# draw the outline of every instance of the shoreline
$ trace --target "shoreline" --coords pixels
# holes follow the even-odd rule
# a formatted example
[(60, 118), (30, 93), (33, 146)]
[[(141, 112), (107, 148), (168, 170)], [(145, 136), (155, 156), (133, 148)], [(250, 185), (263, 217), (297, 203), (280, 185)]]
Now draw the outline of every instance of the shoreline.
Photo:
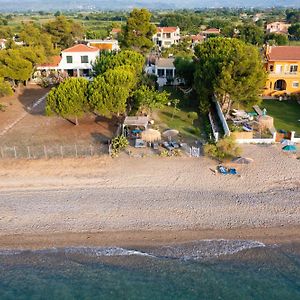
[(114, 231), (90, 232), (71, 232), (59, 233), (37, 234), (26, 234), (0, 235), (0, 250), (37, 250), (55, 248), (82, 247), (150, 247), (159, 246), (204, 240), (216, 240), (220, 239), (231, 240), (249, 240), (258, 241), (268, 245), (277, 244), (300, 243), (300, 226), (284, 226), (280, 227), (260, 228), (211, 229), (183, 230), (162, 230), (158, 231), (146, 230)]

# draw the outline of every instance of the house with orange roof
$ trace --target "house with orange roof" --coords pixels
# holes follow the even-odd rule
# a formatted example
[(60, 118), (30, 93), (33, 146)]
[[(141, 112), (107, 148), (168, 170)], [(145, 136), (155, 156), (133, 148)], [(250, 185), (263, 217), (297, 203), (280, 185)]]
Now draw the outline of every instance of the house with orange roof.
[(85, 41), (87, 42), (89, 46), (95, 47), (99, 49), (101, 51), (107, 51), (111, 52), (112, 51), (119, 51), (120, 49), (119, 45), (117, 40), (113, 39), (99, 40), (101, 39), (86, 39)]
[(273, 96), (288, 95), (296, 93), (300, 93), (300, 46), (267, 46), (265, 49), (265, 66), (268, 73), (268, 77), (265, 88), (263, 94), (265, 96)]
[(286, 34), (288, 34), (288, 28), (292, 25), (285, 22), (281, 22), (281, 21), (279, 22), (273, 22), (266, 25), (266, 32), (269, 33)]
[(178, 44), (180, 40), (180, 28), (178, 27), (157, 27), (157, 32), (154, 34), (152, 39), (155, 45), (162, 48), (168, 48), (175, 44)]
[(69, 76), (74, 77), (86, 77), (90, 76), (92, 69), (92, 65), (95, 61), (97, 57), (99, 57), (100, 50), (96, 47), (89, 46), (84, 44), (78, 44), (62, 51), (60, 56), (56, 56), (51, 59), (48, 63), (38, 66), (37, 69), (39, 71), (47, 71), (45, 72), (53, 71), (57, 71), (65, 73)]
[(203, 31), (202, 30), (202, 35), (203, 35), (207, 38), (213, 36), (217, 36), (221, 34), (221, 30), (217, 28), (209, 28), (207, 29)]

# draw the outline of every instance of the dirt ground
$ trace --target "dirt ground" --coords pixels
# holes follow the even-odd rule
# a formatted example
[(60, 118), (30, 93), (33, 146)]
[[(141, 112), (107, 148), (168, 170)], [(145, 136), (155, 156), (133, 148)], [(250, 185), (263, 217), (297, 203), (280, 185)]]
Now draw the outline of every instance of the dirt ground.
[[(32, 107), (35, 103), (49, 92), (49, 90), (35, 85), (30, 85), (20, 89), (13, 97), (4, 97), (0, 99), (0, 103), (7, 105), (6, 112), (0, 112), (0, 146), (5, 147), (15, 147), (39, 146), (44, 145), (48, 146), (59, 145), (72, 145), (76, 144), (89, 145), (101, 144), (111, 138), (116, 129), (116, 122), (89, 114), (79, 120), (79, 126), (76, 126), (69, 121), (56, 116), (47, 117), (44, 113), (45, 105), (45, 100), (43, 100), (36, 106)], [(2, 132), (12, 125), (12, 127), (4, 133)]]

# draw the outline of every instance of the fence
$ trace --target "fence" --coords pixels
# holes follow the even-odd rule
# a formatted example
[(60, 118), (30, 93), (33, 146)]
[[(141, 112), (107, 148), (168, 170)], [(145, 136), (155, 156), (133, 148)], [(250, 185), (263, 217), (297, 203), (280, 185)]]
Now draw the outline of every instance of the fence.
[(103, 155), (108, 153), (108, 145), (102, 144), (94, 145), (96, 144), (87, 145), (83, 145), (75, 144), (73, 145), (51, 145), (29, 146), (10, 146), (4, 145), (0, 146), (0, 159), (46, 159), (51, 158), (84, 157), (90, 157)]

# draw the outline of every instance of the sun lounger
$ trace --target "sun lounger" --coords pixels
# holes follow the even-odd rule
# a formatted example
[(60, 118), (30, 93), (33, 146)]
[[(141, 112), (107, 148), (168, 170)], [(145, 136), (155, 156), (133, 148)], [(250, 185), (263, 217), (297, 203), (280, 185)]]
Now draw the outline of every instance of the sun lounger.
[(219, 172), (223, 175), (225, 175), (229, 174), (225, 167), (223, 166), (219, 166), (218, 168)]
[(236, 169), (234, 168), (229, 168), (228, 173), (232, 175), (236, 175), (237, 173)]

